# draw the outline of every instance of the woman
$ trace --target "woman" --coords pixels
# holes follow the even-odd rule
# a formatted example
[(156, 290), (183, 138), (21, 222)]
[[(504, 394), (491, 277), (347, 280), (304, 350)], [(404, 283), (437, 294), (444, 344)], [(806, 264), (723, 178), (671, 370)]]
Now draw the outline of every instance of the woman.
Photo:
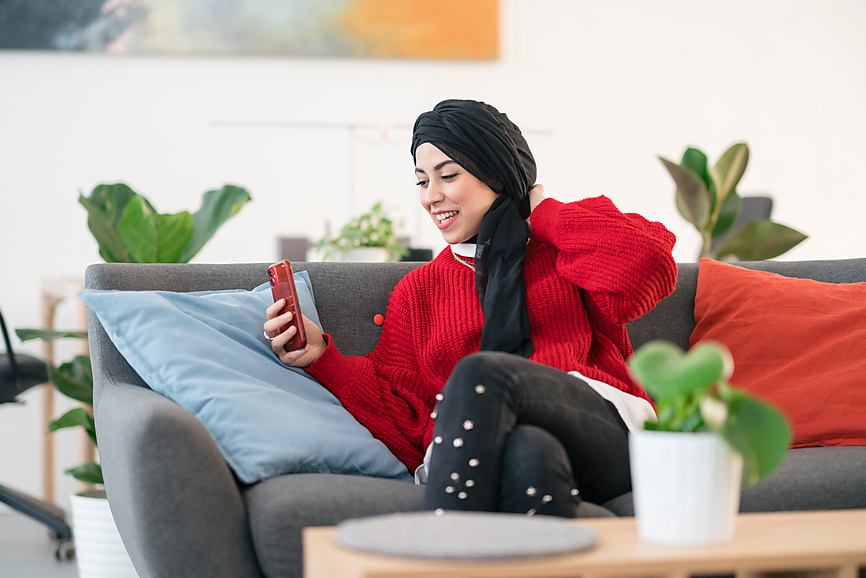
[(421, 203), (450, 246), (429, 263), (408, 274), (393, 291), (377, 348), (366, 356), (343, 357), (331, 339), (305, 318), (307, 349), (288, 353), (282, 348), (295, 330), (284, 331), (291, 313), (278, 317), (281, 301), (270, 307), (264, 329), (277, 356), (288, 365), (303, 367), (331, 391), (345, 407), (423, 481), (427, 477), (425, 508), (535, 513), (575, 517), (582, 499), (600, 504), (630, 490), (627, 432), (655, 416), (646, 394), (629, 376), (625, 360), (632, 352), (624, 325), (645, 313), (675, 288), (676, 268), (671, 253), (675, 238), (663, 225), (620, 211), (604, 196), (566, 204), (545, 197), (542, 185), (535, 185), (536, 163), (517, 126), (493, 107), (480, 102), (448, 100), (417, 118), (412, 144)]

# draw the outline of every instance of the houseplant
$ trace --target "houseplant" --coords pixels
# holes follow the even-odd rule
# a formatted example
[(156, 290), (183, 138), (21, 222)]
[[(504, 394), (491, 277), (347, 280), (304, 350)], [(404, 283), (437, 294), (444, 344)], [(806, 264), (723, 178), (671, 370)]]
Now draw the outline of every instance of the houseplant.
[[(103, 488), (95, 488), (74, 494), (70, 499), (72, 512), (73, 538), (75, 542), (74, 551), (78, 559), (79, 577), (92, 578), (109, 575), (118, 578), (138, 578), (117, 530)], [(58, 366), (47, 363), (49, 379), (59, 392), (83, 404), (70, 410), (50, 423), (48, 427), (50, 432), (72, 427), (83, 427), (96, 446), (97, 440), (93, 415), (93, 376), (89, 357), (81, 355)], [(86, 332), (71, 332), (29, 329), (19, 329), (15, 332), (22, 341), (33, 339), (52, 340), (67, 338), (87, 338)], [(66, 470), (66, 473), (85, 483), (102, 485), (104, 481), (100, 464), (92, 461)]]
[(185, 263), (195, 256), (223, 223), (238, 212), (252, 198), (244, 188), (230, 185), (204, 193), (201, 208), (194, 214), (184, 211), (174, 214), (160, 214), (146, 198), (140, 195), (123, 183), (113, 184), (101, 184), (94, 188), (89, 197), (79, 196), (79, 202), (88, 210), (88, 227), (99, 245), (99, 253), (106, 262), (145, 263)]
[[(676, 184), (676, 206), (682, 216), (696, 227), (702, 238), (701, 256), (721, 260), (734, 258), (744, 260), (762, 260), (775, 258), (789, 250), (807, 238), (803, 233), (768, 219), (756, 219), (745, 223), (743, 227), (735, 231), (731, 230), (742, 207), (742, 199), (736, 189), (746, 169), (749, 159), (749, 150), (746, 143), (738, 143), (731, 146), (713, 166), (709, 166), (707, 156), (700, 150), (690, 147), (684, 152), (680, 165), (659, 157)], [(727, 234), (726, 238), (715, 247), (713, 241)]]
[(323, 256), (325, 260), (348, 261), (398, 261), (407, 251), (407, 247), (398, 241), (394, 228), (394, 222), (389, 218), (380, 201), (374, 204), (370, 211), (355, 218), (345, 225), (336, 237), (327, 232), (325, 237), (318, 242), (317, 247), (324, 252)]
[(733, 372), (733, 361), (727, 348), (716, 342), (700, 342), (686, 354), (673, 344), (656, 340), (641, 347), (628, 362), (631, 371), (655, 401), (658, 420), (645, 423), (645, 431), (630, 433), (630, 448), (635, 508), (640, 536), (646, 541), (670, 544), (704, 544), (724, 541), (732, 537), (739, 501), (741, 484), (753, 485), (776, 469), (783, 461), (791, 440), (791, 431), (785, 418), (777, 409), (726, 383)]
[[(128, 262), (155, 263), (188, 262), (206, 243), (223, 223), (238, 212), (251, 198), (245, 189), (231, 185), (204, 193), (201, 208), (194, 214), (184, 211), (174, 214), (159, 214), (149, 201), (126, 185), (120, 184), (99, 184), (88, 197), (79, 196), (79, 201), (88, 211), (88, 227), (99, 245), (99, 253), (106, 262)], [(81, 578), (92, 576), (136, 576), (116, 529), (104, 490), (100, 488), (79, 493), (71, 498), (73, 523)], [(93, 376), (89, 357), (81, 355), (57, 367), (48, 364), (49, 379), (61, 393), (82, 403), (50, 423), (48, 428), (51, 432), (70, 427), (83, 427), (93, 442), (97, 443), (93, 411)], [(22, 341), (33, 339), (52, 340), (64, 338), (87, 338), (86, 332), (51, 331), (39, 329), (17, 329), (16, 333)], [(101, 466), (95, 460), (65, 471), (83, 483), (104, 484)]]

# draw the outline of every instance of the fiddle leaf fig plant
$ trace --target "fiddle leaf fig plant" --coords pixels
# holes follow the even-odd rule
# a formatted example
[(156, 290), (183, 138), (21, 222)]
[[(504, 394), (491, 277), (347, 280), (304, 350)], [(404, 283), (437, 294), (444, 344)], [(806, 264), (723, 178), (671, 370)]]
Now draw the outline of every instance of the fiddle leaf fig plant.
[(710, 341), (700, 342), (686, 354), (675, 345), (662, 341), (653, 341), (642, 346), (629, 361), (630, 371), (644, 386), (656, 404), (658, 418), (656, 422), (647, 421), (644, 428), (648, 430), (680, 432), (714, 431), (721, 435), (733, 449), (742, 455), (744, 468), (744, 485), (751, 486), (771, 473), (782, 463), (791, 441), (791, 430), (785, 417), (773, 406), (729, 385), (727, 381), (733, 373), (733, 361), (729, 350), (722, 344)]
[(204, 194), (201, 207), (195, 214), (184, 211), (174, 214), (160, 214), (146, 198), (140, 195), (123, 183), (97, 185), (88, 198), (80, 194), (79, 201), (88, 211), (88, 226), (99, 245), (99, 253), (106, 262), (141, 263), (185, 263), (195, 256), (223, 223), (238, 212), (252, 198), (244, 188), (226, 184), (221, 189), (209, 191)]
[[(742, 199), (737, 191), (737, 187), (746, 169), (749, 159), (749, 150), (746, 143), (738, 143), (731, 146), (712, 167), (703, 151), (690, 147), (685, 151), (679, 165), (665, 158), (659, 157), (676, 184), (676, 206), (681, 215), (695, 227), (701, 235), (702, 245), (700, 256), (721, 260), (728, 258), (735, 258), (743, 260), (762, 260), (775, 258), (789, 250), (807, 238), (806, 234), (768, 219), (759, 219), (747, 222), (741, 229), (731, 231), (742, 206)], [(712, 241), (730, 232), (729, 236), (714, 248)]]
[[(106, 262), (141, 263), (186, 263), (210, 240), (221, 225), (240, 210), (252, 198), (245, 189), (230, 184), (204, 194), (201, 208), (194, 214), (184, 211), (174, 214), (160, 214), (146, 198), (138, 194), (125, 184), (98, 184), (89, 197), (79, 196), (79, 201), (88, 211), (88, 227), (99, 245), (99, 253)], [(83, 427), (95, 445), (97, 441), (93, 412), (93, 377), (90, 358), (80, 354), (70, 361), (57, 366), (47, 364), (49, 379), (60, 393), (84, 404), (67, 412), (47, 425), (50, 432), (72, 427)], [(61, 331), (24, 328), (15, 331), (21, 341), (36, 339), (50, 341), (66, 338), (87, 339), (87, 333), (79, 331)], [(80, 481), (97, 484), (104, 484), (101, 467), (97, 462), (89, 462), (65, 471)]]

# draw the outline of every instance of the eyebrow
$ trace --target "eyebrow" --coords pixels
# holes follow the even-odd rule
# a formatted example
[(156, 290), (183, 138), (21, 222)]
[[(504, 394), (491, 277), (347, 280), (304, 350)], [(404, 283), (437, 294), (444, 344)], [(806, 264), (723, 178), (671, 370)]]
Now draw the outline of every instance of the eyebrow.
[[(458, 164), (456, 162), (450, 159), (448, 159), (438, 164), (434, 167), (434, 171), (438, 171), (439, 170), (446, 165), (450, 163)], [(422, 169), (416, 167), (415, 172), (418, 173), (422, 173), (426, 174), (426, 172)]]

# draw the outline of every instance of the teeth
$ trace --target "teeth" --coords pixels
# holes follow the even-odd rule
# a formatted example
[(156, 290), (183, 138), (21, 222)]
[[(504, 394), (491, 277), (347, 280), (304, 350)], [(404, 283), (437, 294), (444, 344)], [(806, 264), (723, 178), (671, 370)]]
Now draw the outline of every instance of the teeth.
[(443, 222), (449, 219), (458, 213), (456, 212), (458, 211), (450, 211), (452, 212), (441, 213), (436, 215), (436, 219), (437, 218), (439, 222)]

